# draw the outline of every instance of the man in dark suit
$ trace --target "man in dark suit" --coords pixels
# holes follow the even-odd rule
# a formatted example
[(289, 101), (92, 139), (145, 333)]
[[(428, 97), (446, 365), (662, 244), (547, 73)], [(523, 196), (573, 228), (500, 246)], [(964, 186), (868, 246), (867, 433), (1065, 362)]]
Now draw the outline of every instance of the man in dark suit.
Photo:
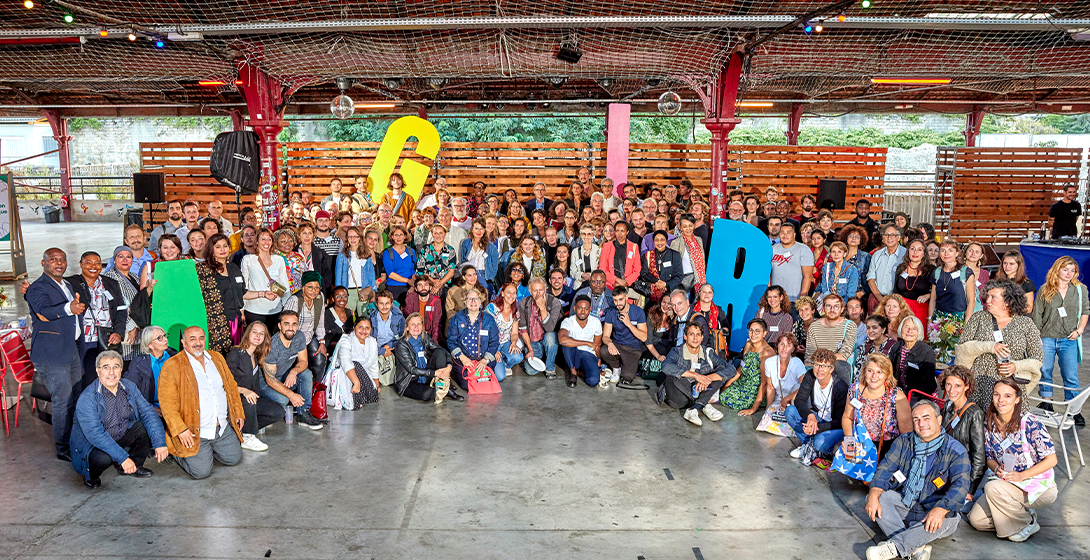
[(83, 374), (81, 386), (84, 390), (98, 379), (95, 365), (98, 354), (107, 349), (120, 350), (120, 345), (125, 336), (128, 317), (127, 305), (119, 283), (115, 279), (102, 275), (102, 262), (99, 253), (91, 251), (82, 254), (79, 262), (82, 273), (65, 277), (80, 295), (80, 300), (87, 306), (83, 318), (84, 322), (82, 333), (86, 348), (83, 360)]
[(527, 216), (531, 215), (534, 210), (539, 209), (545, 212), (548, 219), (548, 215), (554, 201), (545, 197), (545, 183), (539, 182), (533, 185), (534, 197), (524, 204), (525, 212)]
[(52, 421), (57, 457), (64, 461), (70, 461), (69, 444), (74, 408), (79, 394), (78, 388), (82, 375), (82, 358), (85, 351), (83, 332), (83, 316), (87, 304), (72, 285), (62, 277), (68, 267), (65, 252), (58, 248), (50, 248), (44, 252), (42, 266), (45, 273), (28, 288), (26, 299), (34, 317), (30, 358), (52, 396)]

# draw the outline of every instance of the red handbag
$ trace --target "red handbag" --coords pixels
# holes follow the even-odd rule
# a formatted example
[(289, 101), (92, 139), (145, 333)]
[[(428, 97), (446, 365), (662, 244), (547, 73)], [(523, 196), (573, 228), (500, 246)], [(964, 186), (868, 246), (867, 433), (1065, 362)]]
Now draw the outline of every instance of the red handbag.
[(313, 393), (310, 412), (313, 417), (319, 420), (324, 420), (328, 418), (327, 407), (327, 389), (326, 385), (317, 381), (313, 381)]
[(475, 376), (470, 368), (463, 368), (463, 370), (468, 387), (468, 394), (498, 394), (502, 392), (500, 384), (491, 368), (487, 368), (481, 373)]

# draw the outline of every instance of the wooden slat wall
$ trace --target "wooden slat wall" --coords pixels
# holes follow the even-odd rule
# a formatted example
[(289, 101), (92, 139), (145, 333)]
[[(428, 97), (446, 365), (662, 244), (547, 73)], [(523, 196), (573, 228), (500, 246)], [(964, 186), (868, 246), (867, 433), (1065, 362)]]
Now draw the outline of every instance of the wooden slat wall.
[[(605, 177), (606, 143), (445, 143), (434, 163), (414, 153), (415, 144), (408, 144), (401, 156), (433, 167), (432, 180), (439, 175), (446, 178), (453, 195), (467, 195), (474, 181), (484, 181), (491, 193), (513, 188), (524, 198), (531, 196), (533, 183), (543, 181), (551, 198), (563, 197), (578, 168), (587, 166), (596, 184)], [(875, 203), (874, 212), (880, 212), (886, 149), (825, 147), (730, 146), (726, 187), (762, 196), (767, 186), (775, 186), (796, 205), (804, 194), (815, 194), (819, 178), (848, 179), (847, 210), (838, 213), (838, 219), (849, 219), (854, 201), (865, 196)], [(284, 144), (281, 171), (290, 190), (309, 190), (318, 197), (327, 195), (329, 181), (336, 176), (349, 188), (355, 176), (368, 173), (380, 143), (295, 142)], [(193, 198), (205, 204), (214, 198), (234, 202), (233, 191), (216, 183), (207, 173), (211, 143), (146, 143), (141, 145), (142, 166), (147, 170), (161, 170), (167, 173), (167, 198)], [(705, 144), (635, 144), (630, 145), (629, 180), (636, 183), (676, 184), (682, 179), (689, 179), (706, 198), (710, 191), (710, 146)], [(234, 204), (225, 204), (225, 214), (236, 220)], [(158, 213), (166, 207), (156, 207), (158, 222), (164, 217)]]
[(1047, 222), (1050, 205), (1059, 197), (1065, 184), (1077, 184), (1082, 158), (1082, 148), (958, 148), (952, 182), (953, 186), (949, 235), (960, 242), (977, 241), (991, 243), (994, 239), (1003, 242), (1015, 242), (1040, 229), (1041, 224)]
[[(238, 223), (238, 208), (235, 203), (235, 192), (232, 188), (223, 186), (210, 176), (209, 163), (212, 146), (212, 142), (158, 142), (156, 143), (140, 143), (141, 171), (165, 173), (166, 200), (195, 200), (200, 203), (202, 216), (207, 213), (207, 204), (213, 200), (220, 200), (223, 204), (223, 214), (234, 224)], [(144, 214), (145, 230), (150, 231), (153, 226), (163, 222), (166, 218), (167, 203), (161, 204), (144, 204)], [(149, 210), (154, 205), (156, 223), (152, 224)], [(253, 206), (252, 196), (250, 201), (242, 201), (243, 206)]]
[(737, 152), (739, 171), (738, 183), (743, 191), (763, 195), (767, 187), (772, 186), (780, 190), (781, 196), (785, 196), (797, 205), (805, 194), (816, 194), (819, 179), (842, 179), (847, 181), (845, 210), (835, 211), (834, 215), (838, 221), (849, 220), (854, 214), (854, 203), (861, 198), (866, 198), (872, 202), (872, 213), (880, 213), (883, 199), (886, 152), (885, 148), (830, 147), (805, 146), (740, 146), (731, 148), (732, 153)]

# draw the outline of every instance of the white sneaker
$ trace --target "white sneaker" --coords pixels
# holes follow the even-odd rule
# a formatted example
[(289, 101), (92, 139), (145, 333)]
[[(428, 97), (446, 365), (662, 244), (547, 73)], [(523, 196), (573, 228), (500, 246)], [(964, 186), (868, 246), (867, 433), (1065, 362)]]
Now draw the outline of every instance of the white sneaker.
[(930, 545), (925, 545), (915, 550), (910, 557), (910, 560), (930, 560), (931, 556), (932, 546)]
[(867, 560), (891, 560), (899, 557), (899, 554), (894, 544), (889, 541), (883, 541), (877, 545), (868, 548), (866, 552)]
[(685, 420), (696, 426), (701, 426), (702, 422), (699, 416), (699, 412), (696, 408), (691, 408), (685, 411), (683, 416)]
[(600, 389), (608, 389), (610, 384), (611, 376), (608, 372), (603, 371), (600, 375), (599, 381), (597, 387)]
[(805, 446), (800, 446), (794, 449), (789, 453), (790, 457), (797, 459), (801, 457), (802, 451), (804, 447)]
[(1034, 534), (1040, 530), (1040, 525), (1034, 519), (1031, 523), (1018, 532), (1008, 537), (1011, 542), (1024, 542)]
[(705, 416), (711, 421), (716, 422), (723, 418), (723, 414), (712, 406), (713, 405), (709, 404), (704, 406), (702, 410)]
[(258, 452), (265, 451), (268, 449), (268, 445), (262, 442), (256, 435), (250, 434), (243, 434), (243, 440), (241, 445), (242, 449)]
[(612, 368), (612, 374), (609, 381), (615, 385), (620, 379), (621, 372), (620, 368)]

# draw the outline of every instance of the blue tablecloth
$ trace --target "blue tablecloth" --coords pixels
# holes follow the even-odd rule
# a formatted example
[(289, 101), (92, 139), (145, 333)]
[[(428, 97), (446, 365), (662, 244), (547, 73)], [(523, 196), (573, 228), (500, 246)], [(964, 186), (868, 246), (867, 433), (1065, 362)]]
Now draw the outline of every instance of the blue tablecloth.
[(1030, 242), (1022, 242), (1019, 247), (1025, 261), (1027, 277), (1033, 281), (1039, 289), (1044, 285), (1047, 273), (1057, 259), (1062, 256), (1072, 257), (1078, 264), (1080, 273), (1080, 281), (1086, 284), (1090, 273), (1090, 246), (1078, 246), (1048, 245)]

